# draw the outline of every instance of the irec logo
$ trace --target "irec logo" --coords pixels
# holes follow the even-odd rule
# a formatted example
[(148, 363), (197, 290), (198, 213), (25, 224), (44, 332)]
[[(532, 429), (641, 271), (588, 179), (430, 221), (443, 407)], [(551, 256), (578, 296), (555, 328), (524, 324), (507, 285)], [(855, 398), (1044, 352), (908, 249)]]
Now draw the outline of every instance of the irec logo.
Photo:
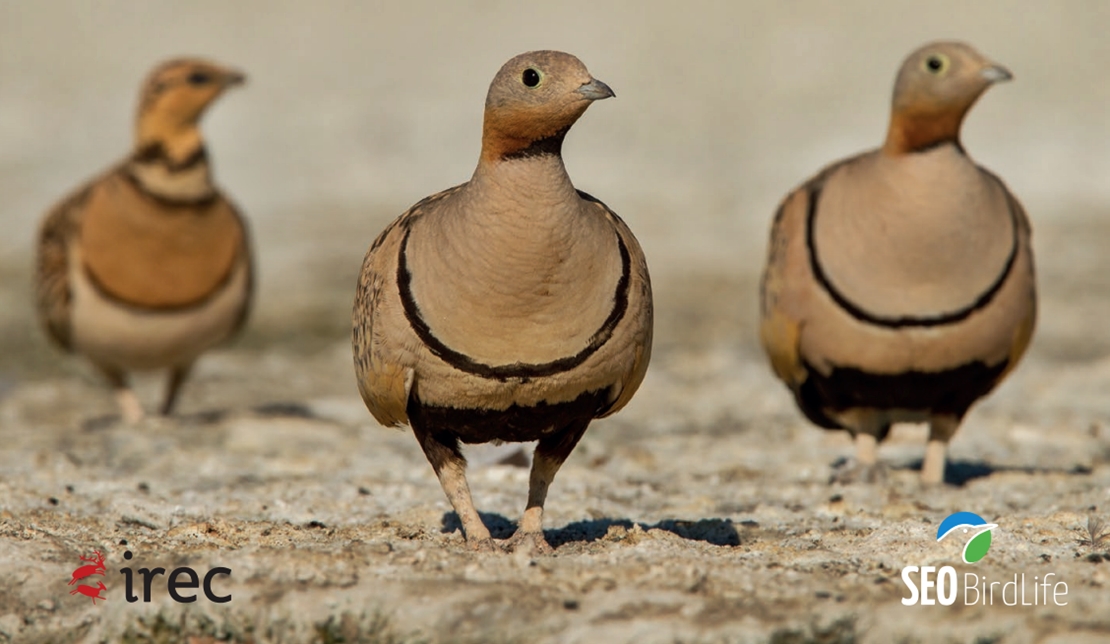
[(937, 532), (937, 542), (941, 541), (952, 533), (959, 531), (965, 534), (972, 530), (976, 530), (975, 534), (967, 541), (962, 554), (963, 562), (973, 564), (983, 559), (989, 550), (992, 541), (991, 532), (998, 524), (988, 523), (978, 515), (970, 512), (958, 512), (950, 515), (941, 522)]
[[(135, 571), (128, 566), (119, 569), (118, 573), (124, 577), (124, 600), (129, 603), (140, 602), (140, 596), (135, 592), (136, 582), (141, 582), (142, 593), (141, 602), (151, 603), (157, 576), (166, 575), (166, 592), (176, 603), (192, 603), (198, 601), (199, 593), (181, 593), (193, 589), (201, 590), (204, 598), (213, 603), (226, 603), (231, 601), (231, 594), (220, 595), (213, 587), (216, 577), (230, 577), (232, 571), (225, 567), (215, 567), (202, 574), (189, 567), (177, 567), (167, 574), (166, 567), (143, 567)], [(96, 580), (96, 586), (91, 585), (93, 576), (105, 577), (108, 572), (103, 552), (96, 549), (91, 557), (79, 556), (80, 560), (86, 563), (73, 570), (68, 585), (75, 586), (68, 594), (89, 597), (94, 605), (100, 600), (108, 601), (102, 593), (108, 590), (103, 580)], [(124, 559), (130, 561), (135, 555), (128, 549), (123, 555)], [(119, 545), (126, 545), (127, 541), (121, 541)]]

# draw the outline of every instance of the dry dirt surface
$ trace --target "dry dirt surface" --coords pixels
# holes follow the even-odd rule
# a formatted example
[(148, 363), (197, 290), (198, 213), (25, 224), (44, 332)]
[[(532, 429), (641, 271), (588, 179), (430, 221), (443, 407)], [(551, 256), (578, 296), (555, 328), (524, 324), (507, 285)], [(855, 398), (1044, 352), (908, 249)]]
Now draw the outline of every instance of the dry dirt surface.
[[(239, 346), (203, 361), (179, 417), (121, 425), (102, 386), (82, 369), (14, 385), (0, 402), (4, 431), (0, 524), (0, 641), (473, 642), (1093, 642), (1110, 637), (1110, 539), (1091, 539), (1087, 521), (1110, 510), (1110, 431), (1104, 426), (1110, 359), (1080, 365), (1033, 356), (996, 395), (976, 410), (954, 442), (946, 487), (922, 490), (916, 479), (925, 434), (921, 428), (899, 428), (880, 454), (890, 469), (885, 485), (829, 485), (831, 465), (852, 453), (848, 439), (804, 424), (750, 345), (715, 341), (735, 318), (732, 306), (704, 306), (697, 321), (664, 315), (659, 325), (675, 337), (688, 332), (699, 340), (662, 347), (634, 406), (592, 428), (558, 477), (548, 504), (547, 537), (557, 549), (554, 556), (476, 555), (466, 550), (454, 515), (410, 433), (376, 427), (352, 389), (348, 345), (340, 341), (303, 353)], [(1030, 604), (1033, 577), (1053, 573), (1067, 585), (1066, 606), (959, 606), (902, 606), (909, 593), (899, 574), (905, 565), (951, 566), (995, 581), (1025, 575)], [(511, 445), (472, 451), (471, 481), (477, 501), (496, 537), (508, 537), (522, 508), (527, 483), (526, 454)], [(123, 568), (229, 567), (231, 578), (217, 577), (213, 594), (232, 594), (230, 603), (177, 604), (169, 599), (163, 577), (152, 585), (152, 602), (126, 602)], [(998, 525), (989, 555), (973, 567), (959, 562), (962, 542), (934, 540), (939, 521), (955, 510), (971, 511)], [(106, 555), (105, 602), (69, 595), (69, 574), (97, 549)], [(703, 279), (714, 288), (699, 294), (661, 286), (674, 305), (718, 301), (750, 285)], [(142, 392), (149, 401), (159, 393), (151, 380)]]
[[(1100, 2), (755, 2), (469, 3), (279, 3), (264, 1), (127, 4), (60, 1), (0, 4), (0, 184), (4, 229), (0, 255), (0, 642), (764, 643), (1110, 643), (1110, 540), (1096, 524), (1110, 524), (1110, 218), (1110, 88), (1105, 79), (1110, 5)], [(546, 46), (576, 52), (620, 97), (594, 106), (570, 134), (565, 151), (571, 176), (623, 215), (644, 245), (656, 285), (656, 352), (643, 387), (624, 412), (593, 425), (552, 486), (545, 519), (553, 556), (479, 555), (466, 551), (456, 518), (410, 432), (377, 427), (355, 391), (348, 336), (350, 303), (361, 254), (383, 225), (420, 197), (466, 179), (476, 160), (482, 95), (497, 66), (516, 53)], [(755, 342), (757, 278), (771, 216), (779, 197), (822, 164), (880, 142), (894, 69), (910, 48), (935, 37), (964, 37), (1014, 70), (1016, 81), (988, 92), (967, 122), (966, 149), (1015, 188), (1033, 219), (1042, 308), (1031, 353), (1001, 388), (972, 411), (951, 446), (946, 486), (923, 490), (916, 480), (926, 437), (922, 427), (900, 426), (880, 450), (888, 480), (875, 486), (830, 484), (830, 474), (853, 450), (847, 437), (807, 425), (768, 368)], [(218, 177), (251, 217), (261, 276), (255, 315), (239, 341), (201, 360), (173, 418), (119, 423), (109, 392), (88, 367), (53, 351), (35, 325), (29, 287), (34, 224), (55, 197), (126, 151), (137, 79), (158, 59), (192, 51), (244, 67), (252, 81), (213, 109), (206, 125)], [(470, 478), (477, 505), (497, 538), (508, 537), (525, 504), (528, 452), (507, 445), (470, 450)], [(903, 605), (905, 566), (944, 566), (997, 583), (992, 606), (961, 590), (954, 606)], [(935, 540), (938, 524), (956, 510), (974, 512), (997, 526), (989, 553), (977, 564), (961, 563), (962, 539)], [(232, 599), (177, 603), (157, 575), (146, 603), (139, 570), (231, 570), (212, 579), (211, 594)], [(1065, 604), (1005, 606), (1016, 574), (1032, 604), (1033, 578), (1066, 584)], [(71, 573), (98, 550), (105, 556), (102, 601), (72, 594)], [(153, 409), (162, 382), (140, 378), (139, 397)], [(138, 602), (128, 602), (125, 568), (130, 569)]]

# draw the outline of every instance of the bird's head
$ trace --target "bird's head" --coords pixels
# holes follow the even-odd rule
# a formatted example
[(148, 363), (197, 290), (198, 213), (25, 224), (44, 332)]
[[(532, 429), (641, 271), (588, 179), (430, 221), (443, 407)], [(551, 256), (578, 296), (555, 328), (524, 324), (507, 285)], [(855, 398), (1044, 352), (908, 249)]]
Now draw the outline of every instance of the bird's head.
[(986, 58), (967, 44), (956, 42), (936, 42), (925, 45), (909, 55), (899, 70), (894, 87), (890, 128), (884, 150), (894, 154), (911, 152), (949, 141), (958, 143), (960, 126), (967, 112), (988, 87), (997, 82), (1009, 80), (1013, 77), (1008, 70)]
[(199, 138), (197, 126), (206, 109), (227, 89), (245, 83), (245, 75), (239, 71), (200, 59), (182, 58), (164, 62), (151, 71), (142, 86), (137, 121), (138, 146), (161, 143), (171, 149), (187, 143), (176, 143), (181, 139)]
[(494, 161), (516, 155), (528, 156), (532, 153), (559, 152), (562, 140), (566, 133), (592, 102), (614, 96), (614, 92), (604, 83), (593, 78), (581, 61), (572, 55), (556, 51), (535, 51), (518, 55), (504, 64), (492, 81), (486, 99), (483, 134), (483, 159)]

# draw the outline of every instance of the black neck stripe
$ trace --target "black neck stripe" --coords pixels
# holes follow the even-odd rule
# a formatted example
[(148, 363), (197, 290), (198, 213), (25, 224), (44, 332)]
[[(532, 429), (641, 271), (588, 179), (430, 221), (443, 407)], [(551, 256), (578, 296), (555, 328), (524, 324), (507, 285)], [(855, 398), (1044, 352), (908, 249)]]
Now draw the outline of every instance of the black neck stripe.
[(561, 153), (561, 147), (569, 128), (569, 127), (557, 132), (553, 135), (533, 141), (526, 147), (502, 155), (501, 160), (511, 160), (524, 159), (549, 155), (559, 156)]
[(1015, 265), (1019, 249), (1019, 223), (1012, 198), (1003, 186), (1010, 214), (1013, 238), (1010, 253), (1002, 270), (994, 282), (969, 305), (953, 311), (927, 316), (885, 316), (872, 313), (851, 301), (830, 282), (818, 258), (815, 240), (815, 221), (818, 210), (818, 204), (823, 188), (823, 183), (816, 183), (807, 187), (807, 205), (806, 242), (810, 265), (816, 280), (840, 307), (856, 319), (873, 325), (890, 328), (919, 327), (930, 327), (951, 324), (965, 320), (977, 311), (988, 305), (1002, 288)]
[(164, 146), (161, 142), (154, 142), (146, 145), (134, 152), (131, 157), (132, 162), (143, 164), (157, 163), (162, 165), (172, 174), (189, 170), (202, 163), (206, 163), (208, 159), (205, 146), (201, 144), (185, 158), (180, 161), (173, 160)]
[(171, 208), (204, 207), (215, 203), (219, 196), (215, 189), (211, 189), (208, 193), (194, 198), (184, 198), (165, 195), (150, 188), (129, 168), (125, 168), (123, 174), (133, 187), (145, 197), (163, 206)]
[(596, 352), (611, 338), (615, 328), (625, 314), (628, 304), (631, 267), (631, 258), (623, 239), (615, 232), (622, 263), (622, 272), (616, 287), (613, 306), (608, 316), (599, 329), (594, 333), (586, 347), (574, 355), (541, 364), (517, 363), (502, 365), (490, 365), (482, 363), (445, 345), (433, 332), (423, 317), (411, 289), (412, 276), (407, 261), (407, 244), (411, 230), (407, 225), (400, 246), (397, 273), (397, 282), (404, 313), (412, 329), (432, 353), (457, 369), (486, 378), (504, 381), (510, 378), (531, 378), (548, 376), (567, 371), (580, 365)]
[(966, 156), (966, 152), (958, 138), (953, 137), (939, 139), (912, 149), (907, 152), (911, 154), (917, 154), (926, 153), (942, 147), (946, 145), (952, 145), (959, 154)]

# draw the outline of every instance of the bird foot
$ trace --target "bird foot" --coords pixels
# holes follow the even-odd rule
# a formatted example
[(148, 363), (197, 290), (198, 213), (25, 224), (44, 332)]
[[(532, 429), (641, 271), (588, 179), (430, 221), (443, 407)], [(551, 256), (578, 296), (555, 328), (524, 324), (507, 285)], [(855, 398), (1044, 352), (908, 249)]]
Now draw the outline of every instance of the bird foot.
[(887, 481), (889, 468), (881, 463), (862, 463), (855, 459), (845, 459), (833, 464), (829, 484), (881, 484)]
[(533, 556), (554, 554), (554, 550), (546, 540), (542, 532), (526, 532), (518, 530), (514, 535), (504, 542), (504, 548), (507, 552), (516, 553), (523, 553)]
[(466, 545), (467, 549), (473, 552), (484, 553), (500, 553), (501, 549), (496, 544), (490, 536), (483, 539), (466, 539)]

